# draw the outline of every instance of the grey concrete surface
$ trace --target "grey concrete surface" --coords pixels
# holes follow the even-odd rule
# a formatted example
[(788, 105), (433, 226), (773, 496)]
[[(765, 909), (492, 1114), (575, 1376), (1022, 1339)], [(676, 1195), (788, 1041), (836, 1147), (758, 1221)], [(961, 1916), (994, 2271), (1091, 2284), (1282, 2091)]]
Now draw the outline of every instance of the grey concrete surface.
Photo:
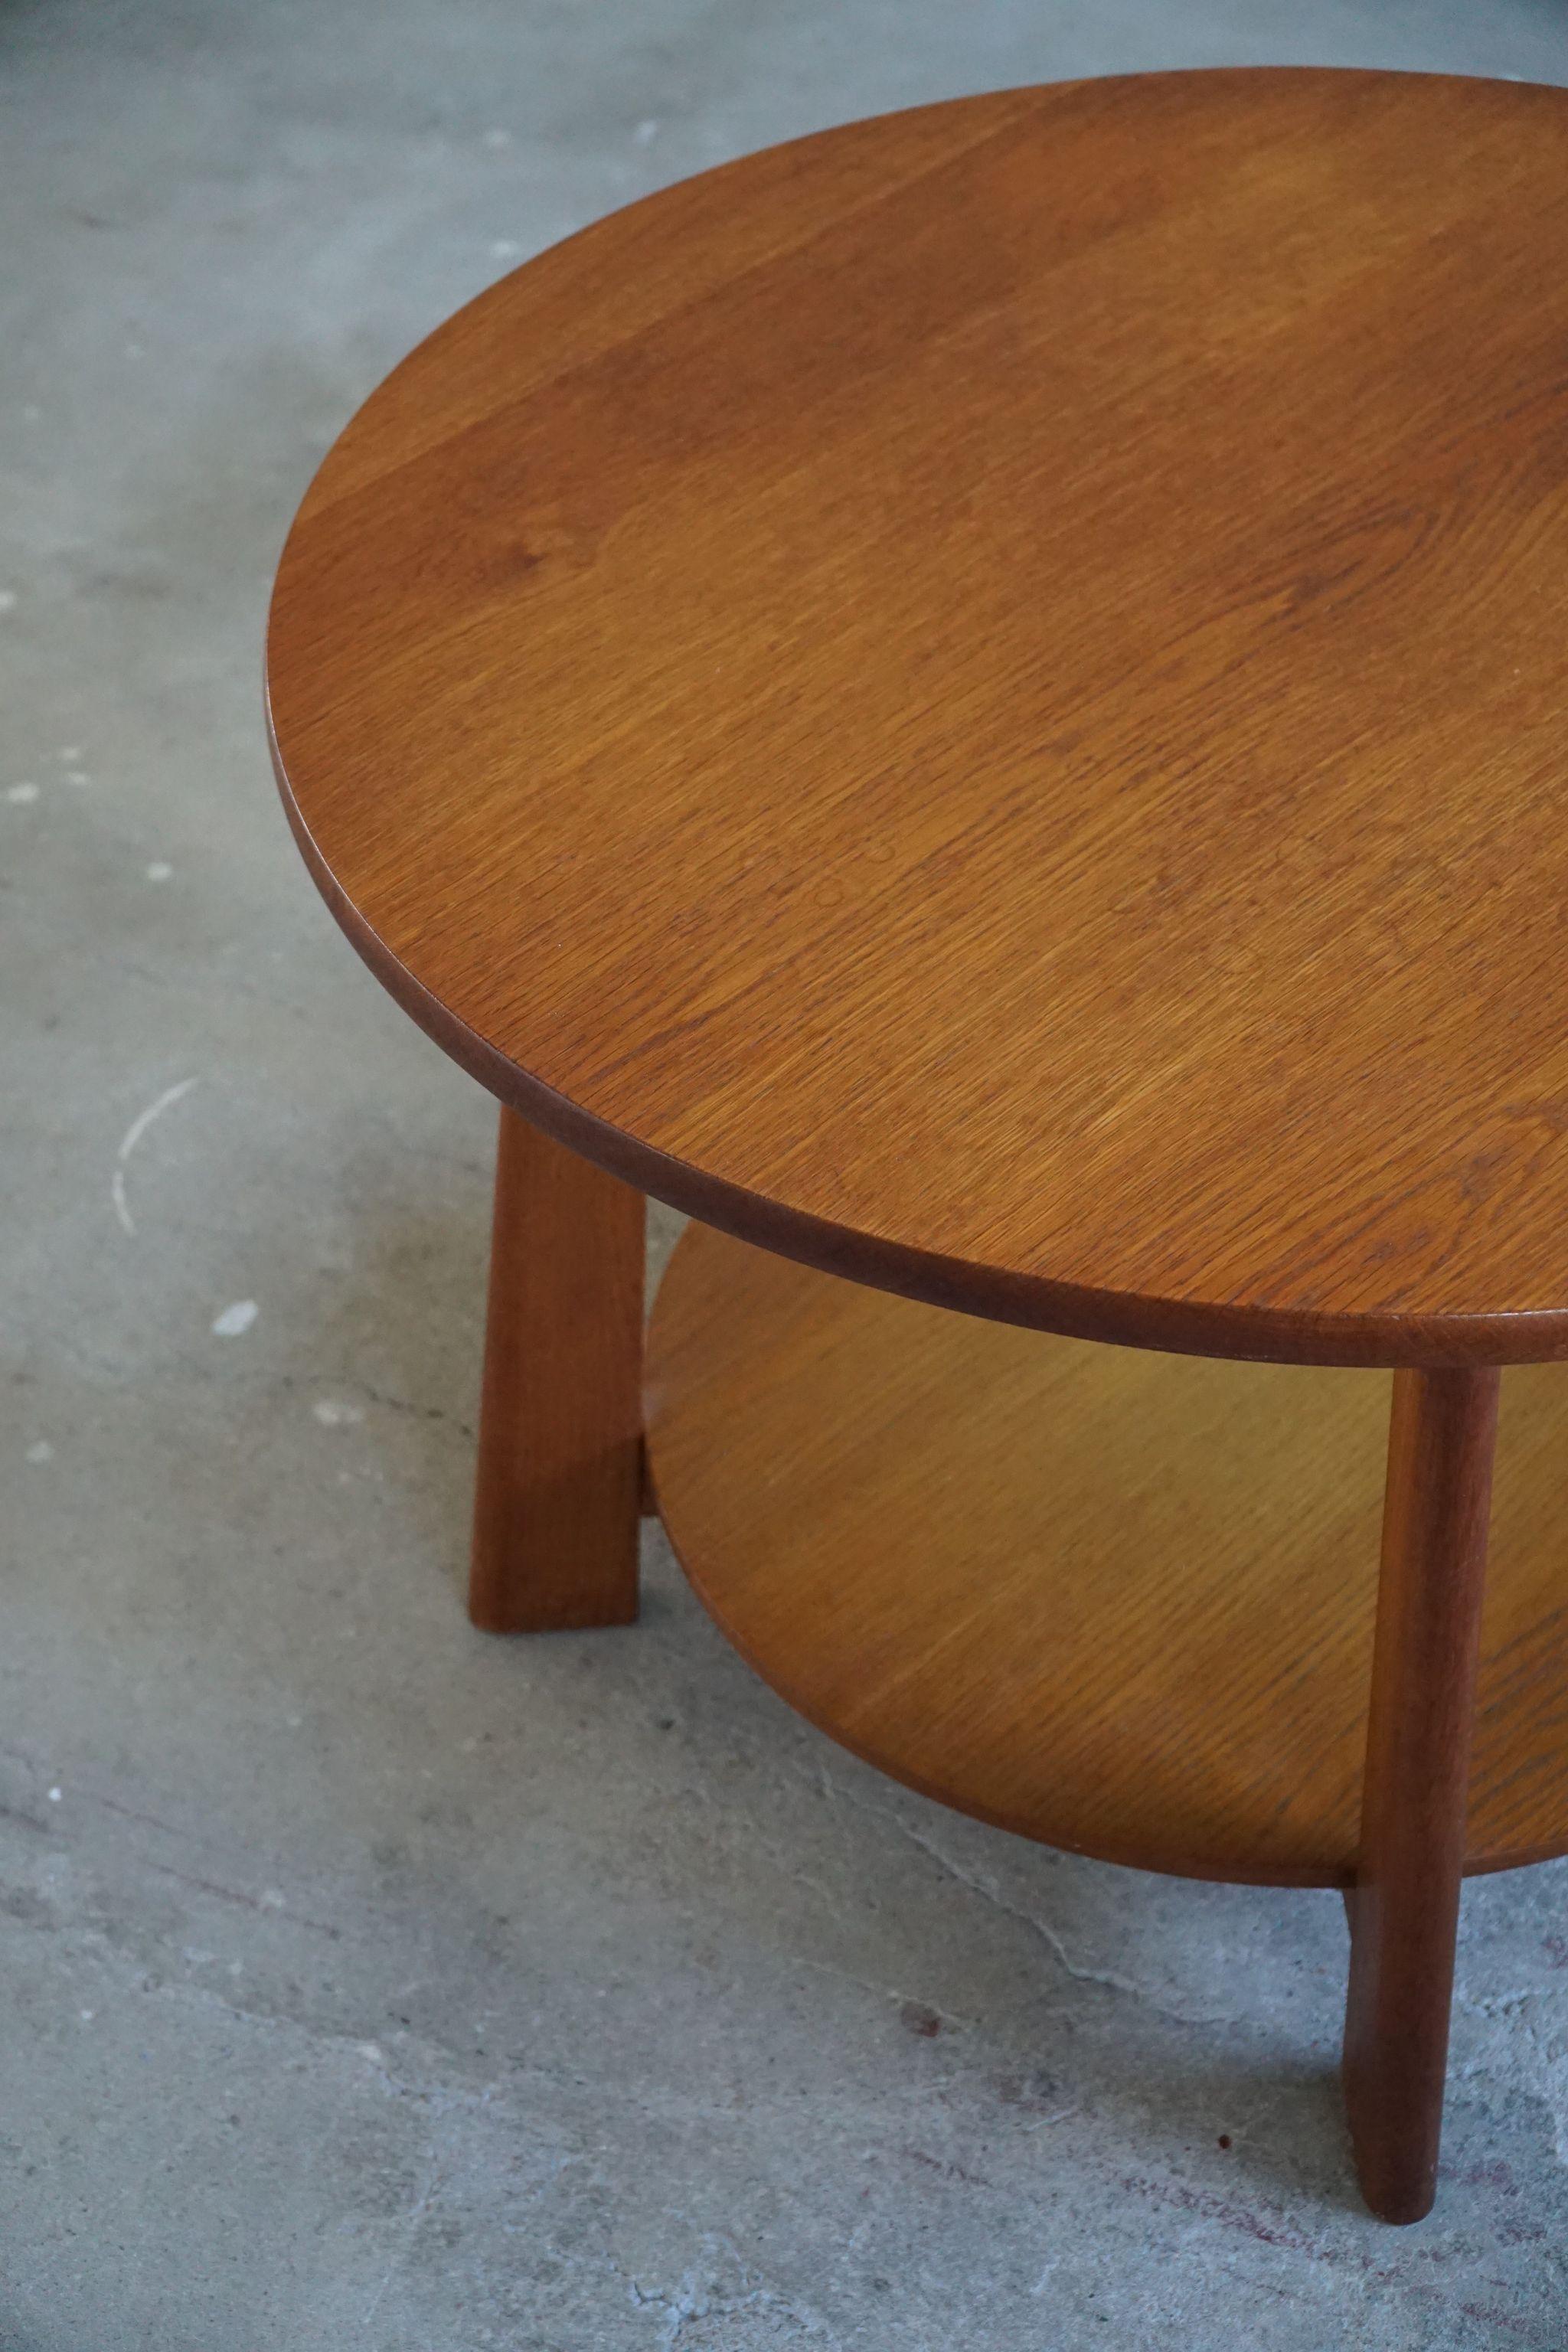
[(668, 178), (827, 121), (984, 85), (1130, 67), (1268, 59), (1399, 64), (1568, 79), (1563, 6), (909, 0), (0, 0), (0, 877), (5, 1410), (0, 1447), (0, 2352), (1164, 2352), (1164, 2348), (1568, 2346), (1568, 1876), (1560, 1865), (1475, 1887), (1467, 1902), (1446, 2179), (1439, 2215), (1413, 2232), (1380, 2231), (1352, 2194), (1333, 2083), (1345, 1952), (1338, 1900), (1166, 1883), (1037, 1852), (892, 1789), (803, 1727), (726, 1651), (652, 1539), (646, 1622), (630, 1632), (503, 1644), (470, 1633), (457, 1601), (468, 1502), (491, 1113), (353, 961), (299, 869), (273, 802), (258, 711), (258, 638), (270, 566), (291, 509), (328, 437), (406, 345), (511, 260)]

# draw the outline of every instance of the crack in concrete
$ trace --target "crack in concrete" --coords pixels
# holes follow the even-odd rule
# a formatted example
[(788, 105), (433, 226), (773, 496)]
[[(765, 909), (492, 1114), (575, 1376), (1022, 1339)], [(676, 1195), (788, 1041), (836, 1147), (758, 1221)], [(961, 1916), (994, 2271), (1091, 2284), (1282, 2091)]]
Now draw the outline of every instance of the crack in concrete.
[(637, 2308), (662, 2311), (668, 2324), (658, 2352), (679, 2352), (679, 2340), (689, 2322), (710, 2318), (726, 2318), (755, 2311), (784, 2320), (806, 2337), (826, 2341), (830, 2352), (838, 2352), (839, 2342), (820, 2317), (766, 2284), (753, 2284), (754, 2273), (731, 2242), (710, 2235), (703, 2242), (710, 2255), (716, 2247), (730, 2254), (744, 2284), (742, 2293), (724, 2294), (711, 2277), (702, 2281), (693, 2268), (684, 2271), (674, 2292), (646, 2286), (611, 2256), (603, 2257), (604, 2266), (626, 2280), (630, 2298)]
[(342, 1939), (342, 1928), (293, 1910), (283, 1898), (269, 1902), (265, 1895), (258, 1897), (183, 1870), (172, 1864), (143, 1857), (142, 1866), (163, 1874), (217, 1899), (264, 1915), (271, 1915), (334, 1940)]
[(1230, 2012), (1177, 2008), (1163, 2001), (1145, 1986), (1118, 1971), (1097, 1969), (1074, 1960), (1056, 1928), (1006, 1897), (996, 1888), (958, 1864), (929, 1837), (891, 1810), (874, 1804), (845, 1789), (837, 1792), (864, 1812), (894, 1827), (955, 1882), (1025, 1927), (1044, 1943), (1064, 1974), (1075, 1981), (1093, 1984), (1131, 1999), (1170, 2021), (1184, 2025), (1205, 2025), (1236, 2021)]
[[(232, 1850), (222, 1841), (123, 1801), (61, 1773), (70, 1803), (148, 1827), (181, 1847), (218, 1853)], [(269, 1900), (188, 1872), (151, 1856), (137, 1854), (137, 1865), (177, 1878), (220, 1899), (261, 1911), (276, 1911), (298, 1924), (338, 1939), (342, 1928), (294, 1909), (288, 1899)], [(20, 1826), (39, 1830), (58, 1839), (67, 1853), (76, 1853), (69, 1837), (59, 1838), (60, 1824), (53, 1820), (36, 1819), (0, 1803), (0, 1819), (15, 1820)], [(43, 1785), (49, 1773), (42, 1759), (24, 1749), (0, 1744), (0, 1757), (16, 1763), (30, 1773), (36, 1789)], [(254, 1857), (282, 1875), (286, 1865), (277, 1854), (264, 1853)]]
[(374, 2320), (393, 2279), (402, 2263), (425, 2214), (428, 2210), (446, 2176), (444, 2158), (437, 2158), (431, 2164), (426, 2184), (399, 2224), (397, 2242), (363, 2317), (362, 2326), (368, 2329)]
[[(227, 2019), (263, 2032), (290, 2030), (317, 2049), (359, 2063), (394, 2101), (408, 2101), (427, 2112), (434, 2125), (458, 2115), (495, 2115), (506, 2127), (526, 2133), (535, 2118), (524, 2087), (531, 2079), (559, 2094), (574, 2086), (574, 2072), (511, 2059), (508, 2075), (468, 2089), (441, 2082), (439, 2065), (458, 2053), (430, 2044), (423, 2059), (399, 2071), (381, 2043), (312, 2023), (291, 2013), (257, 2011), (207, 1986), (157, 1981), (143, 1970), (126, 1969), (132, 1989), (145, 1997), (216, 2010)], [(706, 2301), (688, 2306), (640, 2284), (608, 2255), (603, 2261), (636, 2290), (639, 2301), (679, 2312), (679, 2324), (658, 2352), (679, 2352), (679, 2337), (688, 2322), (760, 2309), (785, 2318), (815, 2339), (825, 2332), (821, 2318), (761, 2284), (742, 2294), (719, 2295), (710, 2284)], [(450, 2166), (444, 2155), (434, 2161), (427, 2184), (400, 2223), (400, 2239), (362, 2324), (369, 2326)], [(668, 2123), (673, 2114), (732, 2126), (742, 2108), (681, 2098), (660, 2099), (626, 2085), (624, 2095), (640, 2116)], [(1031, 2131), (1066, 2120), (1081, 2110), (1077, 2102), (1029, 2123)], [(957, 2077), (915, 2085), (922, 2101), (953, 2089)], [(963, 2168), (907, 2150), (956, 2179), (971, 2179)], [(902, 1999), (898, 1993), (832, 1969), (882, 1999)], [(744, 2279), (754, 2276), (737, 2248), (726, 2246)], [(589, 2161), (581, 2151), (570, 2151), (560, 2158), (561, 2167)], [(125, 1956), (96, 1936), (123, 1967)], [(680, 2292), (684, 2294), (696, 2273), (682, 2274)]]
[(837, 1963), (805, 1954), (795, 1954), (794, 1958), (797, 1965), (830, 1975), (871, 1994), (880, 2001), (905, 2006), (915, 2006), (939, 2020), (942, 2027), (961, 2030), (972, 2021), (942, 2009), (921, 1995), (916, 1995), (868, 1979)]

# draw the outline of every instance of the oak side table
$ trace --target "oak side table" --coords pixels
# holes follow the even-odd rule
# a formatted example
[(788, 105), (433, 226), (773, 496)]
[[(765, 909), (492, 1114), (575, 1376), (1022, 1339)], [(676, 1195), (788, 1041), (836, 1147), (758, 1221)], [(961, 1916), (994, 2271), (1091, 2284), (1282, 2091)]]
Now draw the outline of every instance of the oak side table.
[[(280, 562), (267, 670), (278, 772), (301, 851), (348, 935), (405, 1010), (503, 1103), (471, 1601), (495, 1630), (618, 1623), (636, 1614), (638, 1498), (650, 1495), (701, 1598), (755, 1668), (837, 1740), (942, 1801), (1052, 1844), (1163, 1872), (1344, 1889), (1352, 1929), (1344, 2089), (1364, 2195), (1391, 2221), (1420, 2217), (1434, 2196), (1460, 1877), (1568, 1851), (1568, 93), (1442, 78), (1270, 69), (1138, 77), (998, 93), (851, 125), (715, 170), (600, 222), (482, 294), (402, 363), (347, 427), (310, 489)], [(644, 1340), (643, 1194), (691, 1213)], [(1500, 1366), (1511, 1373), (1485, 1580)]]

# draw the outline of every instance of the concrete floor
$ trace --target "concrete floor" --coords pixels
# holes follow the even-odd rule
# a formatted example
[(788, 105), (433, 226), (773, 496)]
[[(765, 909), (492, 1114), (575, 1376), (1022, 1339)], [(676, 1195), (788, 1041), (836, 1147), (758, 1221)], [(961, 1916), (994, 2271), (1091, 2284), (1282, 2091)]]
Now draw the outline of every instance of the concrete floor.
[(1568, 13), (1556, 5), (980, 0), (0, 0), (0, 632), (5, 1234), (0, 1691), (0, 2352), (333, 2352), (938, 2350), (1568, 2346), (1568, 1864), (1477, 1885), (1467, 1900), (1446, 2178), (1437, 2217), (1403, 2234), (1372, 2224), (1351, 2191), (1333, 2079), (1346, 1947), (1338, 1899), (1172, 1884), (1037, 1852), (894, 1790), (804, 1727), (726, 1650), (652, 1538), (646, 1622), (629, 1632), (500, 1643), (471, 1633), (460, 1609), (492, 1114), (354, 962), (300, 870), (274, 803), (258, 718), (258, 641), (270, 567), (292, 507), (331, 434), (409, 342), (513, 259), (664, 180), (829, 120), (993, 84), (1131, 67), (1294, 58), (1568, 78)]

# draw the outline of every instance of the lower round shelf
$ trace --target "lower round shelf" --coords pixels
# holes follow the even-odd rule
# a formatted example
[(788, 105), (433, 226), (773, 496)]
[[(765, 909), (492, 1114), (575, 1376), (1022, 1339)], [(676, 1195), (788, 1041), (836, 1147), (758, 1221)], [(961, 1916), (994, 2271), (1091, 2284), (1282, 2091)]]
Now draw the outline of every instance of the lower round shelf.
[[(1354, 1871), (1390, 1375), (1169, 1357), (1060, 1339), (944, 1312), (832, 1278), (693, 1225), (679, 1244), (653, 1312), (648, 1355), (648, 1453), (661, 1515), (694, 1588), (738, 1650), (798, 1711), (876, 1767), (948, 1804), (1050, 1844), (1158, 1871), (1266, 1883), (1345, 1884)], [(1505, 1375), (1467, 1869), (1501, 1868), (1568, 1851), (1568, 1365)]]

